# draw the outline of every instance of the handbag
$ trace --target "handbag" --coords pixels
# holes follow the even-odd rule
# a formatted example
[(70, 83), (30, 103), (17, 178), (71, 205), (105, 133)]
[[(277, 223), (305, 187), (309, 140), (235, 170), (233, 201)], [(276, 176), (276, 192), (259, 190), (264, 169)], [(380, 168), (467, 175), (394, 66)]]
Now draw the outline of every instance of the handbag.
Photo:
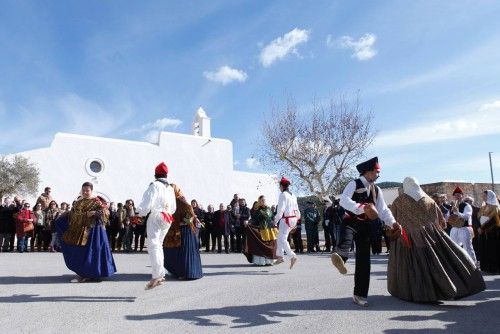
[(34, 230), (34, 226), (32, 222), (23, 222), (23, 229), (24, 233), (29, 232), (33, 230)]

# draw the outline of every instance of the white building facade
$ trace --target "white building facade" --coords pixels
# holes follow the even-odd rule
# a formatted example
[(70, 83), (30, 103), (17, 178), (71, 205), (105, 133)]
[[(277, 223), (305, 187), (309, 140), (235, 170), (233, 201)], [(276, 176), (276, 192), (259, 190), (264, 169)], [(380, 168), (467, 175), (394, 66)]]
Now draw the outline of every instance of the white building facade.
[(46, 185), (52, 187), (52, 197), (59, 202), (71, 202), (77, 197), (82, 183), (89, 181), (94, 184), (94, 192), (113, 202), (124, 202), (128, 197), (138, 203), (147, 187), (154, 179), (154, 167), (163, 160), (169, 168), (169, 181), (178, 185), (188, 200), (195, 199), (206, 208), (210, 204), (214, 204), (216, 211), (220, 203), (228, 204), (235, 193), (246, 199), (249, 206), (261, 195), (265, 195), (270, 205), (276, 203), (279, 191), (276, 179), (273, 175), (244, 172), (234, 170), (232, 142), (226, 139), (212, 138), (210, 132), (210, 120), (201, 108), (197, 111), (193, 124), (193, 135), (167, 132), (160, 132), (157, 144), (134, 141), (61, 133), (57, 133), (49, 147), (19, 153), (38, 165), (41, 180), (39, 194)]

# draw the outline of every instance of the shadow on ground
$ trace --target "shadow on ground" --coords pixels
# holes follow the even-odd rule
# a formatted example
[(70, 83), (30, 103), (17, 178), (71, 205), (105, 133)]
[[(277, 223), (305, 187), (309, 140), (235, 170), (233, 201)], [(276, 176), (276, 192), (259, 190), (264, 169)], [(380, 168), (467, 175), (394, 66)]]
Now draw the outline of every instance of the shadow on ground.
[[(433, 320), (438, 320), (445, 323), (446, 330), (452, 329), (456, 331), (466, 329), (470, 332), (475, 326), (473, 319), (469, 319), (464, 315), (480, 315), (496, 325), (500, 324), (500, 319), (497, 314), (499, 301), (490, 298), (499, 297), (500, 279), (488, 282), (488, 290), (465, 299), (469, 302), (476, 302), (476, 305), (436, 304), (420, 304), (406, 302), (389, 296), (377, 295), (369, 297), (371, 307), (362, 309), (352, 303), (351, 298), (325, 299), (280, 302), (255, 305), (246, 305), (204, 309), (192, 309), (143, 315), (129, 315), (124, 318), (133, 321), (162, 320), (181, 320), (197, 326), (224, 326), (228, 325), (233, 328), (247, 328), (280, 323), (281, 319), (301, 316), (304, 311), (364, 311), (369, 318), (371, 312), (392, 311), (406, 311), (410, 314), (417, 311), (430, 311), (434, 313), (428, 316), (416, 315), (400, 316), (389, 319), (395, 322), (395, 327), (400, 323), (403, 328), (405, 322), (409, 322)], [(229, 323), (221, 323), (209, 318), (217, 316), (225, 316), (234, 319)], [(413, 331), (409, 329), (400, 329), (396, 330), (387, 330), (386, 333), (399, 333)], [(424, 331), (442, 331), (442, 329), (425, 329)], [(331, 316), (337, 316), (333, 312)], [(488, 324), (488, 328), (494, 328)]]
[[(0, 285), (8, 285), (27, 284), (31, 285), (42, 284), (56, 284), (67, 283), (69, 284), (71, 280), (78, 276), (74, 275), (41, 276), (4, 276), (0, 277)], [(103, 282), (110, 281), (108, 282), (129, 281), (141, 281), (148, 282), (151, 278), (151, 274), (131, 273), (118, 273), (108, 278), (103, 279)], [(95, 282), (84, 283), (87, 284), (93, 284), (97, 282)]]
[(107, 302), (105, 303), (114, 302), (134, 302), (137, 297), (106, 297), (84, 296), (43, 296), (31, 294), (21, 294), (4, 297), (0, 297), (0, 303), (19, 303), (42, 302), (77, 302), (84, 303)]

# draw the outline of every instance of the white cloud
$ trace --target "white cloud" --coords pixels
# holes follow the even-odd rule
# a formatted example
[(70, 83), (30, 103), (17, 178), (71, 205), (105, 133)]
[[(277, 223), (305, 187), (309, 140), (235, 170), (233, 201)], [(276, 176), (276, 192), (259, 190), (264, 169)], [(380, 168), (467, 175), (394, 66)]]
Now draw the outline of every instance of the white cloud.
[[(16, 115), (17, 124), (22, 124), (22, 132), (18, 126), (10, 127), (0, 124), (0, 150), (8, 153), (45, 146), (49, 145), (56, 132), (64, 132), (94, 136), (108, 136), (114, 134), (128, 122), (135, 112), (132, 104), (123, 99), (102, 104), (82, 97), (74, 93), (67, 93), (60, 96), (38, 97), (28, 101), (26, 105), (18, 106), (8, 112)], [(29, 132), (30, 136), (24, 134)]]
[(326, 43), (327, 47), (332, 48), (336, 47), (337, 46), (337, 42), (334, 39), (332, 35), (328, 35), (326, 41)]
[(152, 130), (154, 131), (148, 131), (142, 138), (148, 142), (153, 143), (158, 143), (159, 141), (159, 137), (160, 131), (156, 131)]
[(247, 158), (245, 161), (246, 166), (250, 169), (253, 169), (258, 167), (259, 165), (260, 167), (260, 162), (256, 159), (252, 157), (251, 158)]
[(153, 122), (142, 125), (141, 129), (144, 130), (149, 130), (153, 129), (158, 130), (160, 131), (170, 127), (172, 128), (176, 128), (183, 123), (182, 122), (182, 121), (178, 119), (168, 118), (162, 118)]
[(176, 128), (182, 124), (181, 120), (173, 118), (162, 118), (153, 122), (147, 123), (143, 125), (139, 128), (132, 129), (126, 132), (127, 134), (134, 133), (146, 133), (143, 135), (143, 139), (151, 143), (158, 143), (159, 135), (160, 132), (168, 128)]
[(308, 41), (310, 35), (310, 31), (296, 28), (282, 36), (277, 38), (263, 48), (260, 54), (260, 62), (264, 67), (268, 67), (272, 65), (275, 61), (285, 57), (287, 55), (292, 52), (298, 54), (296, 47), (300, 44), (304, 43)]
[(441, 119), (435, 119), (431, 121), (402, 129), (383, 133), (375, 139), (375, 146), (382, 147), (399, 146), (403, 145), (428, 143), (446, 140), (464, 138), (476, 137), (488, 135), (500, 134), (500, 99), (490, 103), (483, 104), (474, 110), (467, 113), (457, 113), (454, 115), (447, 115)]
[[(377, 38), (373, 33), (367, 33), (357, 40), (355, 40), (349, 36), (342, 36), (338, 43), (341, 48), (350, 49), (354, 51), (352, 57), (362, 61), (368, 60), (372, 58), (377, 54), (377, 50), (373, 49)], [(326, 43), (328, 47), (334, 47), (336, 44), (330, 34), (327, 38)]]
[(204, 72), (204, 76), (209, 80), (216, 82), (222, 83), (222, 85), (226, 85), (235, 81), (241, 82), (245, 82), (247, 80), (248, 76), (244, 71), (232, 68), (228, 66), (222, 66), (215, 72), (210, 72), (208, 71)]
[(498, 36), (491, 40), (473, 49), (466, 53), (461, 53), (459, 57), (449, 59), (442, 65), (430, 69), (424, 72), (415, 74), (411, 76), (399, 79), (390, 78), (385, 82), (378, 82), (368, 89), (363, 91), (378, 94), (391, 93), (440, 81), (449, 80), (453, 81), (471, 77), (478, 78), (491, 76), (491, 73), (495, 73), (499, 71), (500, 67), (500, 63), (497, 56), (500, 50), (500, 42)]
[[(97, 103), (83, 98), (78, 95), (73, 93), (69, 93), (56, 100), (56, 107), (63, 115), (63, 119), (62, 130), (72, 133), (102, 136), (107, 135), (121, 127), (130, 117), (133, 113), (132, 107), (125, 103), (104, 107)], [(120, 114), (120, 118), (115, 116)]]

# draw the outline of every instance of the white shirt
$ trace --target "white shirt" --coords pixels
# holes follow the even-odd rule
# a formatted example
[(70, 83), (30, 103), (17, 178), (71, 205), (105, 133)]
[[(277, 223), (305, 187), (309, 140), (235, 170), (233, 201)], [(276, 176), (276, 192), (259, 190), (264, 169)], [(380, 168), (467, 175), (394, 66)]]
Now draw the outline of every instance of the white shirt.
[(463, 212), (464, 213), (457, 212), (457, 216), (458, 215), (466, 221), (468, 222), (468, 225), (472, 225), (472, 212), (473, 214), (472, 206), (469, 204), (465, 202), (464, 201), (465, 205)]
[(292, 194), (287, 191), (283, 191), (279, 196), (277, 207), (277, 213), (274, 219), (274, 223), (277, 224), (283, 216), (288, 217), (296, 217), (297, 220), (301, 218), (301, 214), (298, 205), (296, 196)]
[[(374, 184), (369, 183), (363, 175), (359, 178), (367, 190), (367, 195), (370, 196), (370, 185), (378, 188), (378, 194), (376, 200), (375, 206), (379, 214), (379, 218), (388, 226), (392, 226), (396, 221), (393, 216), (392, 213), (387, 206), (383, 197), (383, 194), (380, 188)], [(364, 213), (364, 210), (359, 204), (352, 200), (352, 197), (356, 189), (356, 184), (355, 180), (351, 180), (345, 188), (341, 196), (340, 201), (340, 205), (345, 209), (357, 215), (360, 215)]]
[(149, 212), (153, 212), (158, 213), (162, 211), (166, 213), (173, 214), (176, 209), (176, 204), (174, 191), (171, 185), (166, 186), (166, 185), (159, 181), (155, 180), (155, 181), (151, 183), (146, 191), (143, 196), (141, 203), (137, 209), (140, 216), (146, 216)]

